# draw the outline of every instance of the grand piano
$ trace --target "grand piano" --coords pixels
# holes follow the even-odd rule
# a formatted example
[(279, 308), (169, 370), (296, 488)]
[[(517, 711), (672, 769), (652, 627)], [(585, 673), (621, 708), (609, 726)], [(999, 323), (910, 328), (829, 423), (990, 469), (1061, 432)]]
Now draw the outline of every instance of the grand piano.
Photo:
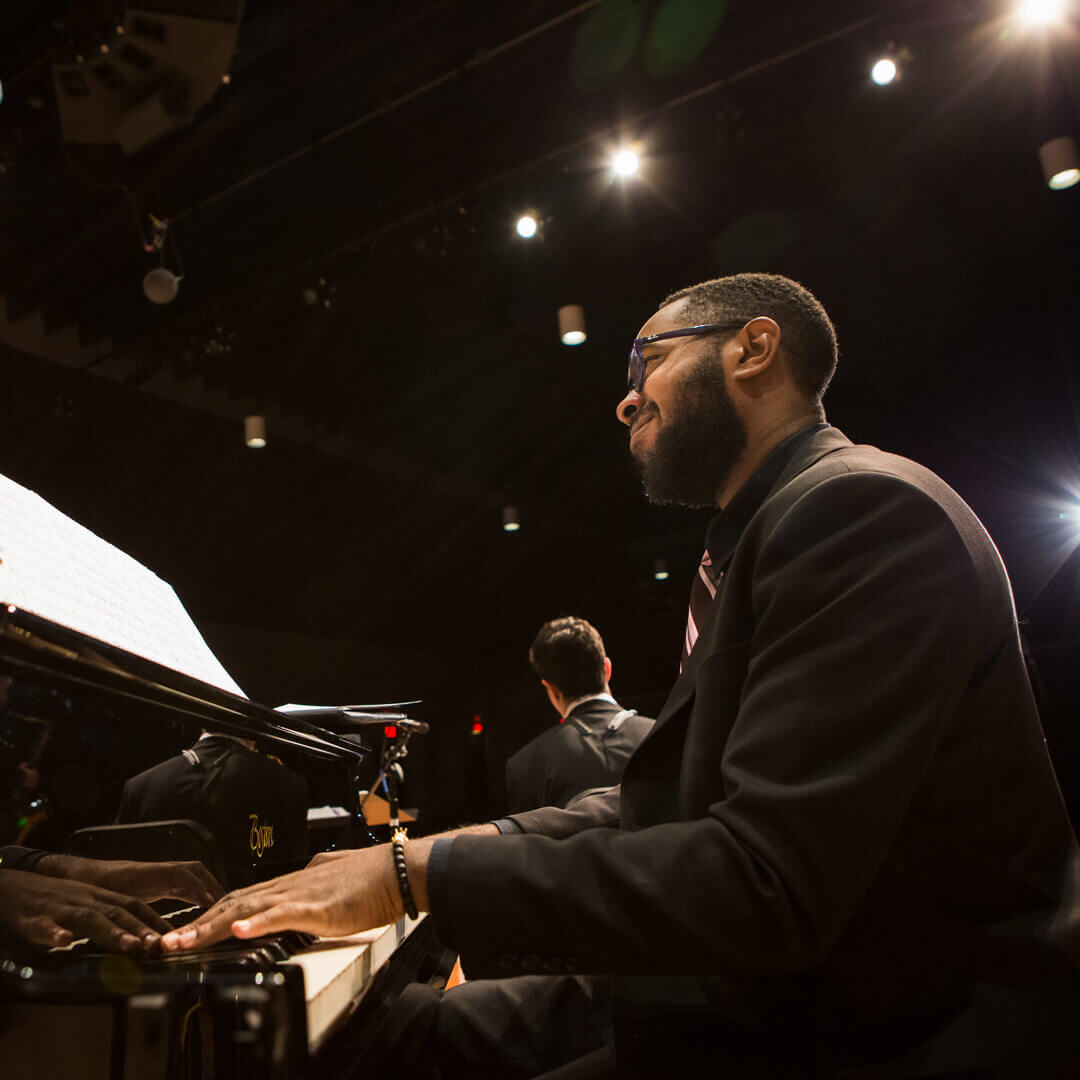
[[(382, 726), (363, 725), (364, 716), (335, 722), (332, 711), (319, 721), (256, 704), (243, 695), (199, 638), (176, 644), (194, 629), (172, 591), (141, 566), (89, 534), (78, 537), (77, 581), (25, 566), (39, 560), (43, 531), (52, 549), (73, 543), (56, 535), (76, 526), (46, 504), (28, 506), (25, 491), (0, 478), (0, 843), (99, 858), (199, 859), (230, 887), (237, 872), (203, 822), (183, 819), (115, 825), (124, 785), (131, 777), (190, 748), (208, 731), (237, 740), (302, 779), (311, 809), (306, 839), (278, 859), (262, 834), (252, 842), (246, 881), (298, 868), (319, 851), (361, 846), (373, 841), (362, 808), (362, 792), (378, 771)], [(360, 1059), (394, 997), (409, 980), (444, 980), (451, 962), (421, 917), (344, 939), (317, 939), (297, 933), (220, 944), (194, 953), (156, 956), (110, 953), (86, 940), (51, 949), (0, 936), (0, 1056), (7, 1075), (65, 1076), (66, 1080), (201, 1080), (215, 1077), (276, 1078), (347, 1076)], [(141, 575), (157, 611), (154, 627), (162, 644), (126, 636), (133, 597), (116, 596)], [(189, 904), (161, 900), (153, 905), (172, 926), (181, 926), (200, 912)], [(68, 594), (83, 588), (104, 594), (81, 611)], [(86, 583), (87, 565), (108, 561), (104, 581)]]

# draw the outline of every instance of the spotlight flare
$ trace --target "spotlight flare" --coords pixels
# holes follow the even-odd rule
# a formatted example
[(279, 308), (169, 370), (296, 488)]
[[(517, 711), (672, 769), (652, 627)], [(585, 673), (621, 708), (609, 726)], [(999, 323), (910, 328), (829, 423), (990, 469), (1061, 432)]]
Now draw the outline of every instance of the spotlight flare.
[(894, 81), (898, 73), (897, 65), (893, 59), (886, 57), (878, 59), (873, 65), (870, 74), (872, 80), (876, 85), (883, 86), (890, 84)]
[(1064, 0), (1022, 0), (1017, 9), (1017, 14), (1020, 21), (1029, 26), (1044, 26), (1056, 21), (1064, 14), (1065, 4)]
[(640, 165), (639, 155), (632, 149), (624, 148), (617, 151), (612, 158), (612, 170), (619, 177), (632, 177), (638, 172)]

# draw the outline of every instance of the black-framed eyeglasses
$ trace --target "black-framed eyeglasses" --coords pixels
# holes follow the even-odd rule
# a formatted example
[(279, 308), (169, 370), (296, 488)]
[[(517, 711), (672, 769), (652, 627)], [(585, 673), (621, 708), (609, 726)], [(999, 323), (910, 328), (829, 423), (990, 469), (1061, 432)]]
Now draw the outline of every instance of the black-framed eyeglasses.
[(735, 322), (726, 322), (700, 325), (657, 333), (635, 339), (631, 348), (628, 372), (628, 388), (641, 394), (646, 376), (646, 363), (643, 353), (646, 346), (658, 341), (683, 336), (698, 336), (720, 330), (742, 328), (746, 320)]

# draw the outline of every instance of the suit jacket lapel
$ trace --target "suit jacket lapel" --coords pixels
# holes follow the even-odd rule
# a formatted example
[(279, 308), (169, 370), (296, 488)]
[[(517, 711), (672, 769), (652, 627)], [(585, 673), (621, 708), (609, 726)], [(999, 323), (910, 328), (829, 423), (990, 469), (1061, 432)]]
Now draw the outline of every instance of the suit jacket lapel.
[[(695, 691), (697, 671), (704, 658), (717, 651), (719, 626), (718, 617), (724, 588), (726, 583), (728, 558), (714, 598), (694, 648), (671, 690), (657, 717), (655, 724), (640, 746), (645, 746), (652, 741), (673, 716), (687, 716)], [(761, 503), (758, 510), (797, 475), (827, 455), (853, 445), (837, 428), (828, 427), (811, 436), (799, 447)]]

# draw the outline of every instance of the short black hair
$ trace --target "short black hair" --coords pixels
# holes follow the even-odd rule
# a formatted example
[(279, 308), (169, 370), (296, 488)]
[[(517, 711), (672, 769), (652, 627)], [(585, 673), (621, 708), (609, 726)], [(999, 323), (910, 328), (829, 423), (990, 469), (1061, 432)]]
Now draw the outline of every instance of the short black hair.
[(783, 353), (800, 392), (810, 401), (820, 403), (836, 368), (838, 353), (835, 328), (823, 306), (810, 291), (796, 281), (780, 275), (761, 273), (741, 273), (709, 280), (671, 293), (660, 304), (661, 308), (680, 299), (687, 299), (691, 324), (745, 320), (764, 315), (773, 318), (781, 328)]
[(599, 632), (584, 619), (573, 617), (560, 617), (546, 623), (540, 628), (529, 649), (529, 662), (536, 674), (553, 685), (565, 697), (571, 700), (589, 694), (604, 692), (606, 685), (604, 662), (606, 655), (604, 645)]

